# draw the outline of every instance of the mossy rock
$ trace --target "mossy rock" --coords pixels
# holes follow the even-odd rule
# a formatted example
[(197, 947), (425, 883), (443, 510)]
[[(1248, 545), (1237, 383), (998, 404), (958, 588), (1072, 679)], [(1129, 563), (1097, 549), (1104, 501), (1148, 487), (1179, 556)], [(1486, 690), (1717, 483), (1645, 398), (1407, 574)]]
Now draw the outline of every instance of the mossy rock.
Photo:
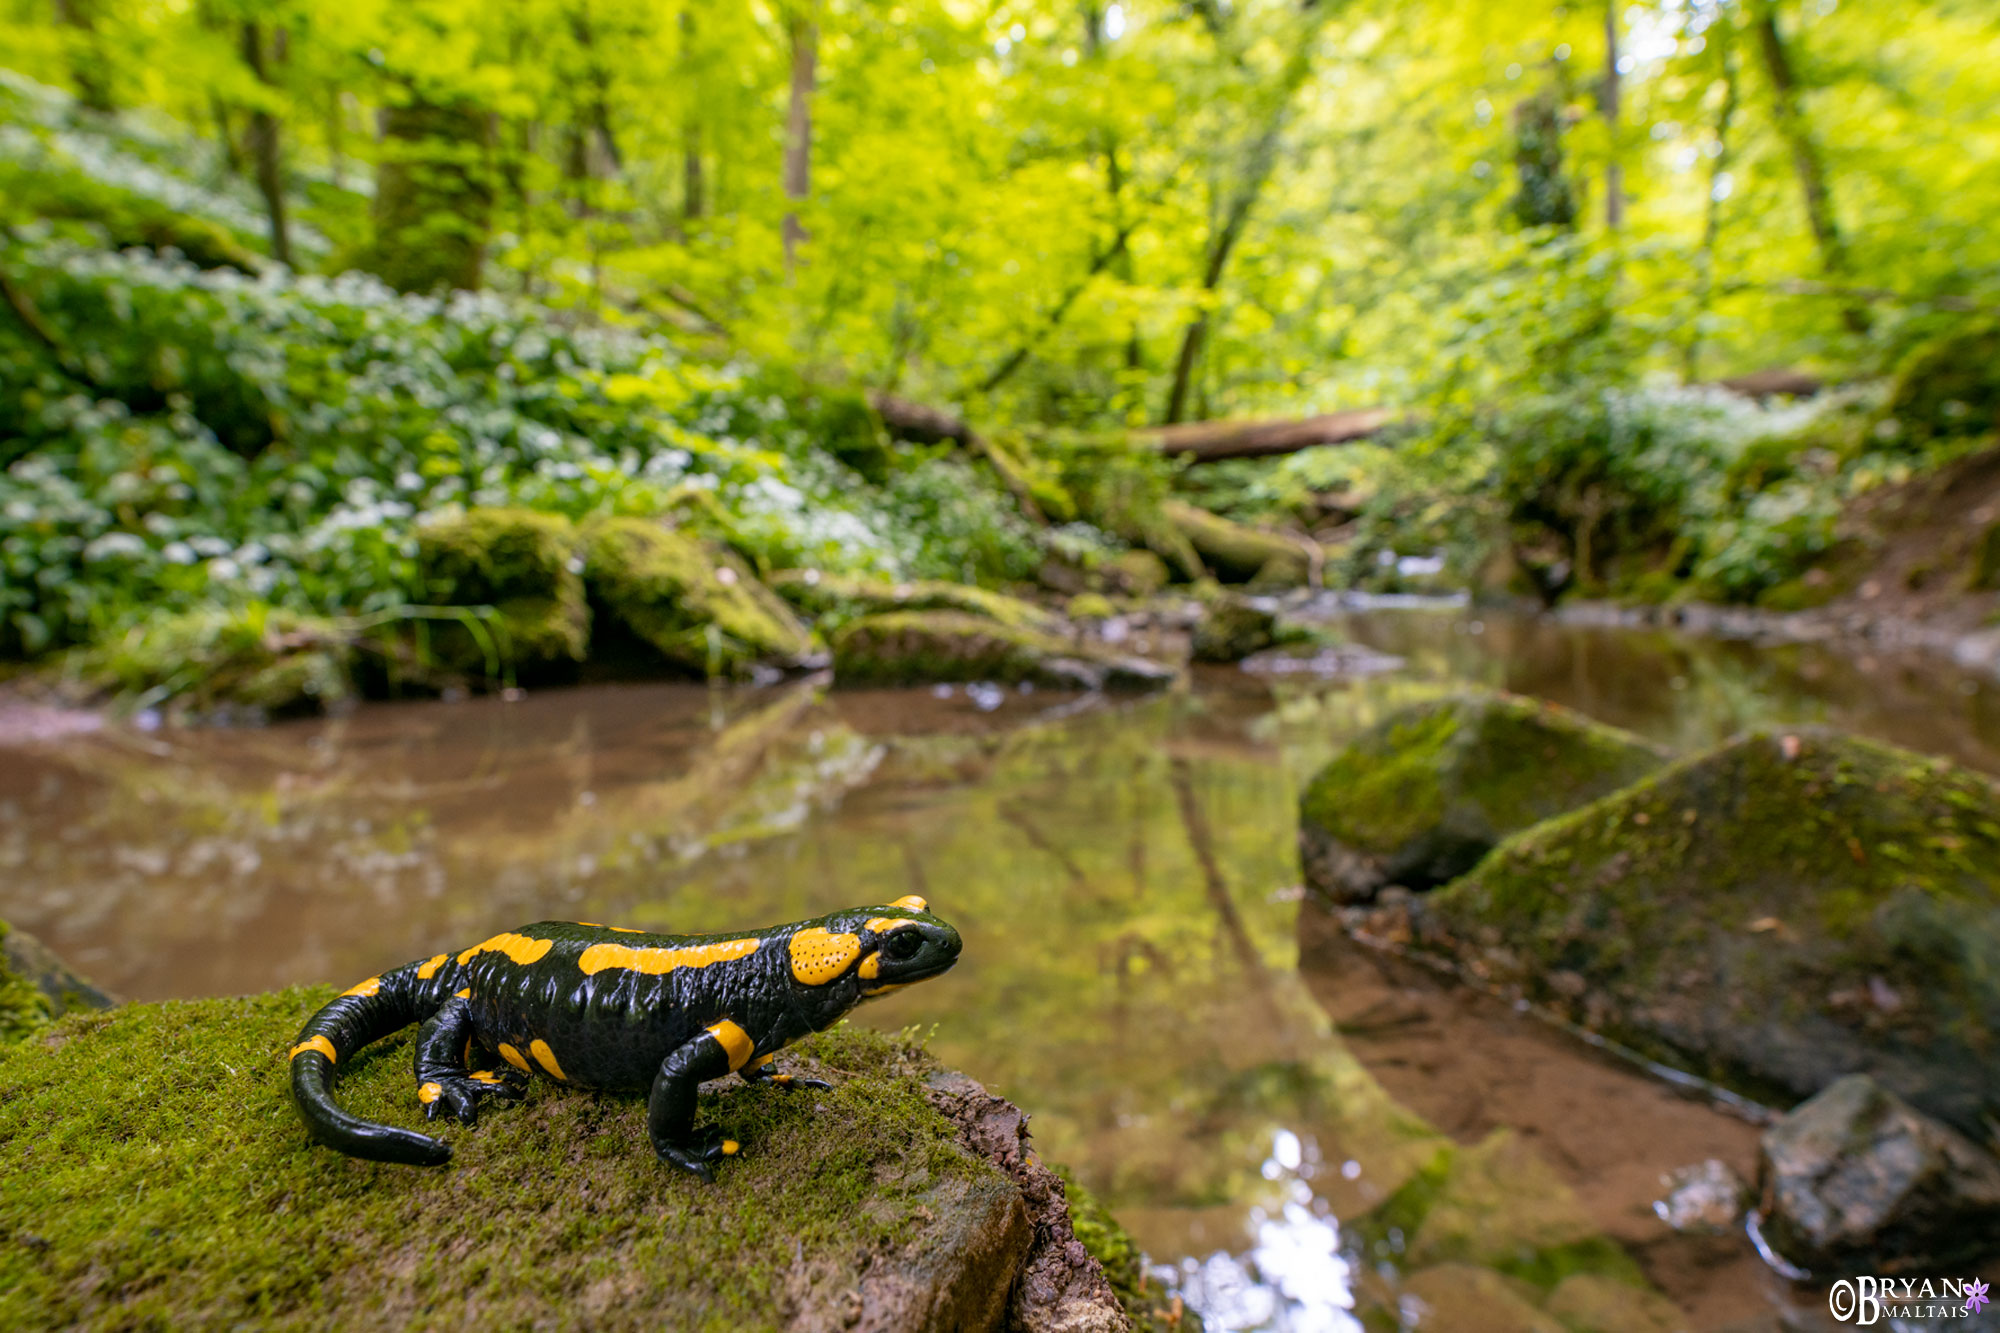
[(805, 612), (821, 619), (822, 629), (834, 629), (852, 619), (892, 612), (951, 611), (988, 619), (1005, 626), (1055, 635), (1066, 634), (1068, 627), (1063, 617), (1025, 600), (971, 585), (935, 580), (919, 580), (896, 583), (843, 577), (814, 570), (790, 570), (775, 572), (770, 582), (782, 597)]
[(1641, 739), (1550, 704), (1505, 695), (1465, 694), (1428, 701), (1397, 712), (1360, 736), (1313, 778), (1300, 800), (1300, 855), (1308, 887), (1336, 904), (1367, 901), (1388, 884), (1426, 891), (1465, 873), (1507, 835), (1628, 785), (1664, 763), (1664, 755)]
[(843, 684), (904, 685), (931, 682), (1030, 683), (1065, 689), (1149, 689), (1171, 684), (1179, 677), (1174, 669), (1147, 659), (1117, 656), (1072, 643), (1034, 629), (1012, 626), (982, 617), (951, 611), (913, 611), (868, 616), (848, 623), (833, 638), (835, 678)]
[(1276, 613), (1259, 607), (1247, 598), (1217, 589), (1200, 599), (1202, 614), (1192, 637), (1192, 656), (1195, 661), (1210, 663), (1236, 662), (1277, 645), (1281, 639)]
[(1109, 561), (1100, 572), (1107, 583), (1124, 595), (1139, 598), (1152, 597), (1165, 588), (1171, 578), (1171, 572), (1166, 562), (1150, 550), (1136, 549), (1122, 552)]
[[(492, 618), (484, 623), (504, 667), (530, 670), (578, 664), (586, 658), (591, 627), (575, 528), (565, 516), (522, 509), (481, 507), (418, 528), (417, 574), (426, 602), (442, 607), (491, 608)], [(488, 674), (492, 663), (484, 636), (461, 624), (443, 620), (431, 631), (430, 650), (443, 666), (471, 674)]]
[(1131, 1236), (1096, 1196), (1077, 1181), (1070, 1172), (1058, 1166), (1057, 1171), (1064, 1181), (1073, 1233), (1089, 1255), (1098, 1261), (1135, 1333), (1204, 1333), (1200, 1315), (1184, 1307), (1176, 1313), (1170, 1294), (1146, 1275), (1144, 1256)]
[(345, 623), (259, 605), (243, 608), (198, 610), (155, 617), (120, 637), (77, 652), (62, 668), (66, 677), (89, 692), (115, 694), (130, 703), (161, 707), (170, 713), (203, 715), (242, 710), (257, 718), (301, 715), (333, 709), (354, 696), (354, 635)]
[(2000, 1121), (2000, 788), (1952, 764), (1822, 730), (1794, 733), (1757, 732), (1671, 766), (1649, 780), (1511, 838), (1462, 880), (1418, 902), (1419, 942), (1496, 984), (1511, 985), (1629, 1046), (1752, 1096), (1784, 1103), (1813, 1095), (1842, 1075), (1863, 1071), (1922, 1110), (1983, 1141)]
[(743, 676), (756, 664), (794, 665), (813, 651), (812, 636), (787, 604), (762, 583), (738, 556), (709, 542), (651, 520), (616, 516), (593, 521), (583, 529), (584, 576), (589, 594), (603, 615), (616, 620), (673, 664), (708, 675)]
[[(522, 1105), (490, 1109), (475, 1127), (442, 1124), (457, 1153), (451, 1167), (424, 1169), (355, 1161), (310, 1144), (288, 1094), (285, 1045), (331, 989), (299, 988), (263, 996), (143, 1005), (66, 1019), (39, 1037), (0, 1049), (0, 1328), (564, 1327), (727, 1330), (848, 1327), (875, 1329), (995, 1329), (1031, 1237), (1017, 1188), (987, 1161), (960, 1146), (954, 1125), (925, 1098), (927, 1056), (890, 1038), (844, 1026), (799, 1044), (799, 1065), (835, 1082), (832, 1091), (790, 1094), (731, 1082), (702, 1099), (702, 1119), (722, 1123), (745, 1147), (710, 1186), (658, 1163), (647, 1141), (644, 1100), (536, 1086)], [(375, 1120), (418, 1127), (407, 1032), (354, 1058), (338, 1086), (344, 1106)]]
[(1883, 416), (1897, 425), (1905, 442), (1922, 443), (1937, 438), (1976, 436), (2000, 429), (2000, 325), (1983, 324), (1925, 341), (1907, 354), (1898, 366)]
[(22, 1039), (66, 1013), (109, 1009), (118, 1001), (73, 970), (38, 939), (0, 919), (0, 1044)]

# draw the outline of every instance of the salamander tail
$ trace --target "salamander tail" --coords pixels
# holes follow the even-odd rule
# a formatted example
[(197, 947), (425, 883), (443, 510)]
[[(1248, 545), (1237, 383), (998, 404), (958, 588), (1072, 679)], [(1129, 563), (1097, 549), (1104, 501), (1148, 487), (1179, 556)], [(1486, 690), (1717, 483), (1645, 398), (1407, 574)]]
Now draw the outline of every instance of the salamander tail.
[(331, 1085), (336, 1067), (371, 1042), (409, 1025), (417, 1016), (407, 996), (411, 988), (400, 970), (359, 984), (325, 1006), (305, 1025), (289, 1054), (293, 1098), (310, 1132), (316, 1140), (353, 1157), (401, 1164), (433, 1166), (449, 1162), (453, 1152), (446, 1143), (414, 1131), (373, 1123), (348, 1114), (332, 1098)]

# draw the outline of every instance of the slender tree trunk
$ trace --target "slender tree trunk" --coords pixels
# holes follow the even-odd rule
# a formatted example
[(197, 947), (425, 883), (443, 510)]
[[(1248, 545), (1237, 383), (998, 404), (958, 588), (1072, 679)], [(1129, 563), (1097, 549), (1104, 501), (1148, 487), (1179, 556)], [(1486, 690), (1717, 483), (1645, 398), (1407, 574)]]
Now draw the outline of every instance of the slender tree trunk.
[(327, 106), (326, 134), (332, 184), (338, 189), (344, 188), (346, 163), (344, 150), (345, 118), (344, 93), (337, 90), (330, 94)]
[(1739, 84), (1734, 47), (1726, 44), (1721, 51), (1725, 89), (1715, 128), (1717, 151), (1711, 162), (1703, 235), (1699, 251), (1695, 316), (1689, 323), (1688, 339), (1683, 350), (1683, 377), (1689, 383), (1697, 382), (1703, 324), (1712, 304), (1722, 208), (1720, 185), (1730, 159), (1730, 136), (1739, 98)]
[[(1821, 151), (1806, 122), (1791, 56), (1778, 27), (1775, 0), (1759, 0), (1753, 11), (1753, 24), (1767, 75), (1771, 81), (1778, 127), (1790, 151), (1812, 231), (1820, 253), (1823, 271), (1835, 280), (1850, 277), (1852, 270), (1843, 235), (1838, 224), (1827, 168)], [(1842, 309), (1843, 321), (1852, 333), (1866, 333), (1872, 321), (1865, 307), (1852, 302)]]
[[(278, 121), (269, 111), (260, 107), (251, 111), (249, 140), (259, 189), (266, 206), (271, 249), (274, 258), (289, 268), (293, 266), (286, 213), (280, 152), (280, 130)], [(256, 21), (246, 21), (241, 28), (241, 49), (244, 60), (260, 83), (269, 89), (275, 86), (267, 67), (260, 27)]]
[(98, 112), (109, 112), (115, 109), (105, 69), (91, 0), (54, 0), (54, 15), (58, 26), (70, 30), (73, 34), (68, 61), (71, 77), (76, 86), (79, 101), (88, 109)]
[[(783, 181), (786, 197), (795, 204), (804, 201), (810, 193), (811, 119), (811, 97), (815, 83), (818, 31), (810, 10), (798, 9), (790, 14), (791, 73)], [(795, 272), (798, 249), (806, 235), (795, 211), (788, 211), (782, 224), (787, 276)]]
[[(705, 186), (703, 165), (701, 124), (695, 108), (699, 103), (691, 97), (681, 125), (683, 164), (683, 219), (689, 221), (701, 218), (705, 211)], [(684, 91), (695, 86), (696, 74), (692, 49), (695, 36), (695, 20), (691, 3), (678, 15), (682, 39), (681, 62), (681, 80)]]
[(1618, 128), (1620, 105), (1620, 84), (1617, 0), (1605, 0), (1604, 21), (1606, 52), (1606, 69), (1600, 92), (1600, 106), (1606, 124), (1611, 156), (1605, 168), (1606, 197), (1605, 216), (1607, 228), (1614, 231), (1621, 227), (1624, 213), (1624, 198), (1622, 188), (1622, 169), (1618, 159)]

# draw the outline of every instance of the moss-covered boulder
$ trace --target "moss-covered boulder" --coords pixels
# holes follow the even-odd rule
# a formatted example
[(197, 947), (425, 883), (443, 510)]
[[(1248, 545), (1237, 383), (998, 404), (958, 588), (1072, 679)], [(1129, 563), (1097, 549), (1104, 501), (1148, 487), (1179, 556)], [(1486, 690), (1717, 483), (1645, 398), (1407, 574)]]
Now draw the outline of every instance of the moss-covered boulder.
[(0, 919), (0, 1044), (22, 1039), (66, 1013), (112, 1008), (117, 1000), (74, 971), (38, 939)]
[(429, 650), (443, 666), (472, 675), (492, 674), (497, 665), (535, 674), (578, 664), (587, 656), (591, 618), (585, 596), (577, 531), (565, 516), (523, 509), (481, 508), (424, 525), (418, 531), (417, 574), (425, 601), (441, 607), (480, 608), (489, 614), (477, 625), (438, 621), (430, 634)]
[(1195, 627), (1191, 644), (1192, 660), (1209, 663), (1235, 662), (1279, 644), (1281, 636), (1276, 614), (1243, 596), (1214, 589), (1201, 598), (1201, 618)]
[[(702, 1118), (725, 1124), (745, 1147), (710, 1186), (658, 1165), (647, 1141), (644, 1100), (536, 1086), (522, 1105), (490, 1109), (475, 1127), (433, 1125), (457, 1150), (449, 1168), (421, 1169), (355, 1161), (310, 1144), (288, 1096), (285, 1045), (331, 990), (307, 987), (259, 997), (141, 1005), (64, 1020), (46, 1033), (0, 1050), (0, 1328), (564, 1327), (727, 1330), (853, 1328), (890, 1331), (998, 1329), (1034, 1239), (1018, 1186), (973, 1150), (924, 1085), (935, 1066), (921, 1052), (887, 1037), (843, 1027), (800, 1044), (799, 1065), (835, 1083), (831, 1091), (790, 1094), (731, 1082), (702, 1098)], [(342, 1074), (339, 1095), (349, 1110), (387, 1123), (422, 1126), (409, 1072), (410, 1032), (361, 1053)]]
[(960, 612), (922, 611), (872, 615), (850, 622), (835, 634), (833, 645), (835, 680), (845, 684), (903, 685), (933, 682), (1031, 683), (1061, 689), (1150, 689), (1169, 685), (1179, 677), (1175, 669), (1144, 658), (1121, 656), (1093, 647), (1075, 644), (1042, 632)]
[(1300, 799), (1300, 853), (1306, 884), (1333, 903), (1366, 902), (1387, 884), (1427, 891), (1470, 870), (1490, 848), (1511, 833), (1602, 796), (1642, 777), (1665, 761), (1660, 752), (1638, 738), (1549, 704), (1504, 695), (1468, 694), (1431, 700), (1398, 712), (1358, 737), (1313, 778)]
[(762, 583), (738, 556), (716, 545), (653, 520), (609, 516), (589, 523), (583, 530), (584, 577), (600, 621), (613, 619), (672, 664), (709, 675), (745, 676), (754, 665), (791, 666), (810, 656), (812, 636), (787, 604)]
[(1418, 942), (1493, 983), (1512, 986), (1649, 1055), (1755, 1096), (1782, 1103), (1813, 1095), (1844, 1074), (1865, 1072), (1921, 1109), (1983, 1141), (2000, 1125), (2000, 788), (1950, 763), (1827, 732), (1753, 733), (1668, 768), (1623, 792), (1528, 830), (1500, 846), (1468, 876), (1418, 902)]
[(919, 580), (896, 583), (831, 575), (817, 570), (788, 570), (772, 575), (772, 585), (789, 603), (822, 620), (822, 628), (831, 629), (859, 617), (897, 612), (950, 611), (989, 619), (1006, 626), (1060, 636), (1068, 630), (1063, 617), (1027, 601), (976, 586), (937, 580)]
[(208, 716), (229, 712), (260, 718), (307, 714), (333, 709), (355, 696), (356, 633), (351, 624), (256, 604), (232, 609), (212, 608), (157, 616), (115, 639), (76, 652), (61, 669), (68, 682), (90, 694), (112, 694), (135, 706), (156, 707), (173, 714)]

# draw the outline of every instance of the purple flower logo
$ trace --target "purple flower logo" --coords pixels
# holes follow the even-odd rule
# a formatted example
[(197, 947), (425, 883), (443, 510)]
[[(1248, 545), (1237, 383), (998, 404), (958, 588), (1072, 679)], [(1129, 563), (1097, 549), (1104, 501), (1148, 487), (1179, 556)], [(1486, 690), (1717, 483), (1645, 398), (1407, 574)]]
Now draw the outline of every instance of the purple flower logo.
[(1984, 1306), (1990, 1302), (1988, 1283), (1975, 1279), (1968, 1283), (1965, 1289), (1965, 1297), (1968, 1310), (1975, 1314), (1980, 1313)]

